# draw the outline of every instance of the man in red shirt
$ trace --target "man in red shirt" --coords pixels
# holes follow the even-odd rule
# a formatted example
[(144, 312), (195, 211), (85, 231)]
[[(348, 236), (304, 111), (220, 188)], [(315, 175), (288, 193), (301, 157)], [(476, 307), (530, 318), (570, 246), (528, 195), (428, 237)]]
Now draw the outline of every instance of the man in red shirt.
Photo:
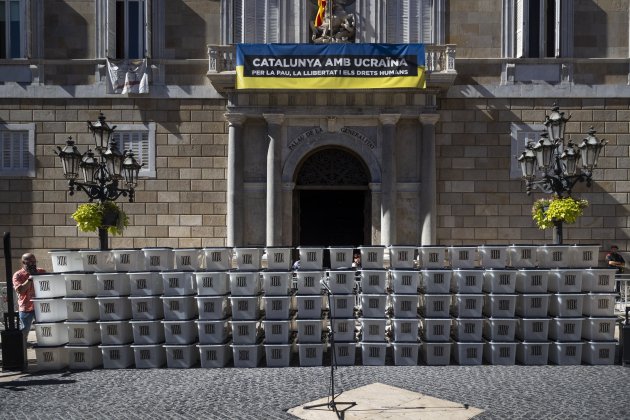
[(35, 294), (35, 291), (31, 274), (45, 273), (45, 270), (37, 267), (36, 257), (31, 253), (25, 253), (22, 257), (22, 268), (14, 273), (12, 280), (15, 291), (17, 292), (20, 323), (20, 328), (23, 332), (25, 339), (28, 335), (33, 321), (35, 317), (34, 306), (32, 300)]

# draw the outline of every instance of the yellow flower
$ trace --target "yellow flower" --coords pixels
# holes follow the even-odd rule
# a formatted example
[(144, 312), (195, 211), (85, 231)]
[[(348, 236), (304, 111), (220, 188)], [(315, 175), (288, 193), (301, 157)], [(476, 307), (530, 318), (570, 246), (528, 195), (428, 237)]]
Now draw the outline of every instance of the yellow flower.
[(577, 218), (583, 214), (583, 209), (588, 206), (588, 200), (576, 200), (570, 197), (563, 198), (557, 197), (550, 199), (540, 199), (535, 202), (532, 208), (532, 216), (537, 225), (541, 229), (546, 229), (554, 227), (555, 222), (562, 222), (568, 224), (576, 223)]

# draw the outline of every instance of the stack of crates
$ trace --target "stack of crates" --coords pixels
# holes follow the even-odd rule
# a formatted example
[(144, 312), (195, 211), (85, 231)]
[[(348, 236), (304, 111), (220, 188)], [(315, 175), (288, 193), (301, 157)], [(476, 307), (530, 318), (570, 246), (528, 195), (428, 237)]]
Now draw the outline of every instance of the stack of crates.
[(292, 247), (267, 247), (265, 251), (267, 263), (267, 269), (260, 272), (262, 279), (264, 318), (263, 322), (265, 356), (267, 367), (286, 367), (290, 365), (293, 352), (292, 333), (291, 326), (294, 309), (292, 303), (293, 296), (292, 289), (292, 280), (291, 261)]
[(235, 367), (245, 367), (249, 368), (258, 366), (263, 357), (261, 311), (261, 292), (260, 273), (264, 248), (253, 247), (234, 248), (236, 268), (228, 272), (231, 294), (229, 298), (232, 310), (232, 319), (229, 323), (232, 333), (233, 362)]
[(321, 364), (321, 357), (323, 353), (324, 343), (323, 331), (327, 329), (326, 320), (322, 318), (322, 310), (326, 308), (323, 294), (322, 283), (325, 274), (323, 267), (324, 249), (320, 247), (298, 247), (299, 255), (299, 269), (294, 271), (296, 282), (296, 291), (297, 313), (295, 322), (297, 333), (297, 342), (300, 365), (304, 366)]
[(202, 368), (214, 368), (226, 366), (232, 359), (231, 336), (230, 323), (231, 307), (229, 299), (230, 293), (230, 279), (228, 273), (232, 266), (232, 248), (219, 247), (211, 248), (203, 248), (204, 259), (203, 270), (197, 270), (195, 274), (197, 293), (198, 320), (196, 321), (198, 332), (198, 344), (200, 363)]

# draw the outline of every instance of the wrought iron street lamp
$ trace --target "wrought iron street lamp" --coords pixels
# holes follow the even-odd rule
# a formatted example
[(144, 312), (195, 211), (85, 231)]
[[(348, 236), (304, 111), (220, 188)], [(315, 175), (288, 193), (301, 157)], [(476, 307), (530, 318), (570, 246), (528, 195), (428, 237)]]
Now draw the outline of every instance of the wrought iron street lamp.
[[(120, 196), (127, 197), (133, 203), (138, 179), (138, 175), (142, 165), (137, 162), (132, 151), (120, 151), (115, 140), (112, 136), (116, 126), (110, 127), (105, 120), (105, 116), (100, 112), (97, 123), (88, 122), (88, 128), (93, 137), (96, 154), (90, 149), (81, 155), (72, 137), (68, 138), (64, 147), (57, 146), (57, 154), (61, 160), (65, 178), (68, 180), (68, 187), (70, 195), (74, 195), (75, 191), (82, 191), (89, 197), (89, 201), (97, 200), (102, 203), (117, 200)], [(108, 249), (107, 227), (101, 226), (99, 230), (100, 249)], [(79, 180), (79, 168), (83, 175), (83, 181)]]
[[(538, 142), (528, 142), (523, 152), (518, 158), (526, 185), (526, 191), (528, 195), (536, 189), (548, 194), (553, 194), (560, 198), (570, 197), (573, 187), (579, 182), (585, 182), (589, 188), (592, 183), (592, 175), (602, 148), (607, 144), (607, 140), (599, 140), (595, 135), (596, 131), (591, 127), (587, 136), (578, 146), (570, 139), (565, 146), (564, 137), (566, 124), (570, 117), (565, 117), (564, 112), (559, 112), (559, 107), (554, 104), (550, 115), (547, 115), (544, 124), (547, 130), (541, 134)], [(554, 238), (556, 243), (562, 244), (562, 221), (555, 221)], [(580, 166), (580, 156), (582, 161)]]

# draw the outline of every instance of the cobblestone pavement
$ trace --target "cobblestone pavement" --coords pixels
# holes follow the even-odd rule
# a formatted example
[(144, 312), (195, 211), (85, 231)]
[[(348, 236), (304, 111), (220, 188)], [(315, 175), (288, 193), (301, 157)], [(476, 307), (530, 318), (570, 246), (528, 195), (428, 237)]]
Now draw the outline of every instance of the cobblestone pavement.
[[(90, 371), (35, 373), (8, 381), (6, 376), (0, 383), (0, 419), (62, 418), (67, 419), (108, 418), (122, 419), (133, 418), (277, 419), (295, 418), (285, 410), (327, 396), (331, 369), (324, 367), (289, 367), (285, 368), (161, 369), (150, 370), (132, 369), (120, 370), (98, 369)], [(378, 382), (469, 405), (486, 410), (475, 419), (621, 419), (630, 418), (628, 386), (630, 382), (630, 368), (619, 366), (484, 366), (415, 366), (411, 367), (385, 366), (374, 367), (364, 366), (339, 367), (335, 375), (337, 389), (349, 389)]]

